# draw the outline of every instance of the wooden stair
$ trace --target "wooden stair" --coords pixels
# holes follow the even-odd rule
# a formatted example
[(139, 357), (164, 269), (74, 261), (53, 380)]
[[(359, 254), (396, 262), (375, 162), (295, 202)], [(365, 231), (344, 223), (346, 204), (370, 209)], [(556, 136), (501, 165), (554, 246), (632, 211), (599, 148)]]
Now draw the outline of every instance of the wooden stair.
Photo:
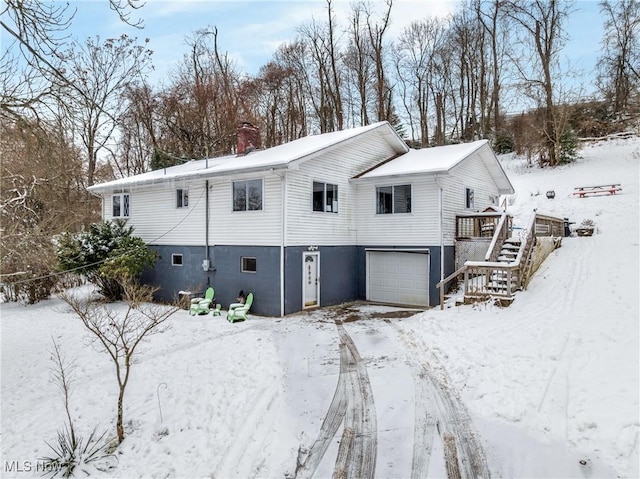
[(500, 252), (497, 258), (498, 262), (509, 263), (513, 263), (516, 259), (521, 247), (521, 240), (514, 238), (508, 238), (503, 244)]
[[(486, 285), (489, 292), (495, 294), (504, 293), (509, 291), (509, 280), (514, 281), (518, 280), (512, 273), (502, 270), (496, 270), (491, 273), (488, 283)], [(522, 245), (520, 240), (516, 238), (510, 238), (504, 241), (498, 256), (497, 262), (508, 264), (516, 262), (516, 260)]]

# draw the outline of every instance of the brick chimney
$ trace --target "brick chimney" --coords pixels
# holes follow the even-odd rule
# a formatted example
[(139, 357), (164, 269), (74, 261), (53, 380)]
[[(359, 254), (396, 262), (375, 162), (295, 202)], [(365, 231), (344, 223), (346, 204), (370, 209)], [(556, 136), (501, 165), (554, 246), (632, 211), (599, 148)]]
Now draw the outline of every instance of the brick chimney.
[(237, 129), (237, 155), (245, 155), (256, 149), (258, 149), (260, 145), (260, 137), (258, 128), (247, 122), (242, 122)]

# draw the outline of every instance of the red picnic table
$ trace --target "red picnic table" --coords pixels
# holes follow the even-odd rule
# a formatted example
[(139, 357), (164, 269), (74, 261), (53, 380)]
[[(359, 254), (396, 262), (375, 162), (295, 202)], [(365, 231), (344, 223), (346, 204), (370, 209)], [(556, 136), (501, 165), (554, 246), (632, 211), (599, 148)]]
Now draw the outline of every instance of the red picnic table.
[(581, 198), (586, 196), (605, 193), (611, 195), (615, 194), (622, 190), (621, 184), (608, 184), (604, 185), (589, 186), (577, 187), (574, 188), (576, 191), (571, 194), (577, 195)]

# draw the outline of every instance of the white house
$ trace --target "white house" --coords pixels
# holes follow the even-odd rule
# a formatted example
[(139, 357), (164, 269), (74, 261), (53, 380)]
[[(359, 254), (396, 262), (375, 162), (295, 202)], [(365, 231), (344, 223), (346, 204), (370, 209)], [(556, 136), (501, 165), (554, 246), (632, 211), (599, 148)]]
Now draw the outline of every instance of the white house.
[(203, 290), (208, 284), (215, 287), (217, 301), (225, 305), (233, 301), (239, 290), (254, 293), (253, 313), (280, 316), (311, 307), (329, 305), (360, 299), (425, 307), (438, 303), (435, 284), (454, 268), (454, 235), (456, 215), (496, 206), (500, 195), (513, 193), (513, 188), (487, 141), (418, 150), (410, 149), (386, 121), (367, 126), (303, 138), (272, 148), (231, 156), (201, 160), (89, 187), (91, 192), (103, 198), (103, 219), (127, 218), (135, 233), (162, 255), (155, 268), (144, 275), (145, 282), (160, 285), (159, 299), (175, 299), (179, 290)]

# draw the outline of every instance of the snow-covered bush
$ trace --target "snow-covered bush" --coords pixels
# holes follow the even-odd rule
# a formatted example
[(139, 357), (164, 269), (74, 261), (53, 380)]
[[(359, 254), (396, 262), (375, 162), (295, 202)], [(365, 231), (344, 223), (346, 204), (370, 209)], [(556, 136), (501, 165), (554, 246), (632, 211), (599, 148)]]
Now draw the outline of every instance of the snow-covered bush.
[(148, 248), (144, 242), (138, 237), (133, 236), (133, 227), (127, 227), (125, 221), (120, 220), (91, 224), (87, 231), (74, 234), (70, 233), (64, 233), (57, 238), (56, 253), (61, 270), (85, 275), (90, 282), (98, 286), (102, 295), (107, 299), (113, 301), (122, 299), (123, 291), (122, 282), (134, 282), (138, 280), (145, 267), (153, 266), (157, 259), (157, 254)]

